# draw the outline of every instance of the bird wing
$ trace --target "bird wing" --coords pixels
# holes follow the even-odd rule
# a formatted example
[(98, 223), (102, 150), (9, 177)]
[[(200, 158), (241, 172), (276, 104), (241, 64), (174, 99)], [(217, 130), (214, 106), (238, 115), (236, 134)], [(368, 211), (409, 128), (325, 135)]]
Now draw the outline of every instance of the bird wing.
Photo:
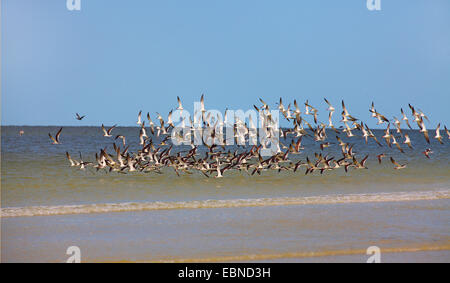
[(61, 132), (63, 128), (61, 127), (57, 133), (55, 137), (56, 140), (59, 144), (59, 139)]
[(57, 142), (50, 133), (48, 134), (51, 140), (55, 143), (57, 143)]
[(118, 125), (113, 125), (112, 127), (107, 130), (107, 134), (110, 135), (111, 131)]
[(430, 143), (430, 139), (429, 138), (428, 131), (425, 130), (424, 133), (423, 133), (426, 140), (429, 145)]
[(202, 94), (200, 102), (201, 102), (201, 109), (204, 109), (204, 94)]
[(102, 130), (106, 136), (108, 134), (103, 124), (102, 124), (101, 128), (102, 126)]
[(391, 161), (394, 165), (399, 166), (401, 165), (399, 164), (391, 157), (390, 158)]

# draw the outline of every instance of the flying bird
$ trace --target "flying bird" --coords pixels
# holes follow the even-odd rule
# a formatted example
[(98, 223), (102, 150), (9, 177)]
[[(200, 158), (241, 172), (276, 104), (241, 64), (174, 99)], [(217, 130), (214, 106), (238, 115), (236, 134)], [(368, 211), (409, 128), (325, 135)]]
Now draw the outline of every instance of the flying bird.
[(391, 156), (390, 158), (391, 162), (395, 165), (394, 169), (398, 170), (406, 168), (406, 164), (403, 164), (401, 165), (395, 161)]
[(199, 110), (203, 113), (206, 112), (204, 102), (204, 94), (202, 94), (200, 101), (201, 105), (201, 109)]
[(423, 152), (422, 152), (429, 160), (430, 158), (430, 154), (434, 153), (433, 152), (430, 148), (428, 148)]
[(430, 144), (430, 138), (429, 140), (428, 130), (427, 130), (424, 122), (422, 118), (420, 118), (418, 124), (420, 128), (420, 132), (422, 132), (428, 144)]
[(442, 143), (443, 145), (442, 136), (440, 134), (440, 123), (437, 125), (435, 139), (437, 139), (441, 145)]
[(80, 116), (77, 112), (76, 115), (75, 119), (76, 117), (76, 119), (81, 121), (85, 116), (86, 115)]
[(178, 107), (177, 106), (176, 110), (180, 110), (180, 115), (181, 115), (184, 108), (183, 107), (180, 99), (177, 95)]
[(406, 134), (404, 135), (405, 141), (403, 143), (408, 145), (408, 147), (412, 149), (412, 146), (410, 138), (408, 134)]
[(380, 165), (381, 164), (383, 156), (384, 158), (385, 156), (385, 154), (383, 153), (378, 155), (377, 154), (377, 158)]
[(329, 101), (325, 98), (324, 99), (325, 101), (328, 105), (327, 111), (332, 112), (336, 111), (335, 110), (335, 109)]
[(78, 166), (81, 164), (77, 161), (73, 160), (68, 152), (66, 150), (66, 156), (70, 163), (72, 167), (77, 166)]
[(138, 114), (138, 122), (137, 120), (136, 124), (141, 125), (142, 123), (142, 109)]
[(49, 132), (48, 134), (51, 140), (52, 140), (52, 144), (60, 144), (60, 140), (59, 140), (61, 132), (63, 128), (61, 127), (57, 133), (56, 132), (55, 139)]
[(117, 135), (115, 138), (115, 140), (120, 139), (118, 138), (122, 139), (122, 143), (124, 147), (126, 143), (126, 139), (125, 136), (121, 135)]
[(102, 125), (102, 129), (104, 134), (102, 135), (105, 137), (112, 137), (111, 132), (116, 126), (116, 125), (113, 126), (107, 130), (105, 128), (103, 124)]

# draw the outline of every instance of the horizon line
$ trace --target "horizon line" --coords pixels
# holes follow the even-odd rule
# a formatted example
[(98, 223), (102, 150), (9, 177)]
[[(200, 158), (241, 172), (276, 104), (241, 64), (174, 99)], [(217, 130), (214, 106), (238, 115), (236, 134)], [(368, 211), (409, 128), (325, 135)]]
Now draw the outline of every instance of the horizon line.
[[(101, 127), (101, 125), (0, 125), (0, 127)], [(116, 128), (125, 128), (123, 127), (129, 128), (134, 127), (139, 128), (142, 126), (138, 125), (117, 125)], [(369, 127), (369, 129), (382, 130), (386, 130), (386, 128), (384, 127), (375, 128)], [(419, 128), (415, 129), (405, 128), (399, 128), (402, 130), (420, 130)], [(429, 131), (436, 130), (436, 128), (428, 128)], [(333, 130), (331, 127), (325, 127), (325, 129), (328, 129)], [(391, 131), (395, 131), (396, 129), (395, 127), (394, 129), (390, 129)], [(282, 127), (282, 126), (279, 128), (291, 128), (289, 127)], [(344, 127), (339, 127), (335, 129), (341, 129)], [(104, 126), (108, 126), (110, 124), (104, 124)], [(207, 127), (203, 127), (201, 128), (205, 128)]]

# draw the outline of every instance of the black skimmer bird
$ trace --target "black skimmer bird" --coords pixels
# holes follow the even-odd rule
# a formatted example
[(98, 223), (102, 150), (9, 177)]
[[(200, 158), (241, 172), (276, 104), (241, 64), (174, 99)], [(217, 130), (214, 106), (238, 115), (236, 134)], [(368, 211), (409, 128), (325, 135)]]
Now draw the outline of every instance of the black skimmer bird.
[(48, 134), (51, 140), (52, 140), (52, 144), (60, 144), (60, 140), (59, 140), (61, 133), (61, 132), (63, 128), (61, 127), (57, 133), (56, 132), (55, 139), (49, 132)]
[(138, 115), (138, 119), (136, 123), (136, 124), (141, 125), (142, 123), (142, 111), (143, 110), (139, 111)]
[(377, 154), (377, 158), (380, 165), (381, 164), (383, 156), (384, 158), (385, 156), (385, 154), (383, 153), (378, 155)]
[(105, 137), (112, 137), (111, 132), (116, 126), (116, 125), (113, 126), (107, 130), (105, 128), (103, 124), (102, 125), (102, 130), (104, 134), (102, 135)]
[(84, 117), (85, 119), (85, 115), (81, 116), (77, 113), (76, 114), (76, 118), (75, 116), (76, 119), (81, 121)]
[(126, 143), (126, 139), (125, 136), (121, 135), (117, 135), (115, 138), (115, 140), (120, 139), (118, 138), (122, 139), (122, 143), (124, 147)]
[(403, 164), (401, 165), (398, 163), (391, 157), (390, 159), (393, 164), (395, 165), (394, 169), (398, 170), (406, 168), (406, 164)]
[(430, 148), (428, 148), (423, 152), (422, 152), (429, 160), (430, 158), (430, 154), (434, 153), (433, 152)]
[(180, 98), (177, 96), (178, 106), (176, 109), (177, 110), (181, 111), (180, 112), (180, 117), (182, 114), (182, 112), (184, 109), (181, 102)]
[(434, 138), (438, 140), (440, 144), (443, 144), (442, 137), (440, 134), (440, 122), (437, 126), (436, 130), (436, 134)]

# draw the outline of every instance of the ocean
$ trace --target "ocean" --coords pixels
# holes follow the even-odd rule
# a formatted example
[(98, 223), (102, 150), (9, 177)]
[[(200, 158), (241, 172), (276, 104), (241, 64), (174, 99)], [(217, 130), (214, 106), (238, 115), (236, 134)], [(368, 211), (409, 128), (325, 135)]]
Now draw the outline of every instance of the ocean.
[[(343, 168), (305, 175), (305, 167), (301, 167), (297, 172), (272, 170), (253, 175), (244, 172), (226, 171), (223, 178), (207, 178), (200, 173), (176, 175), (172, 169), (164, 170), (164, 174), (133, 172), (126, 174), (71, 167), (65, 155), (66, 150), (77, 160), (82, 153), (83, 161), (95, 161), (95, 153), (106, 146), (111, 153), (113, 138), (102, 137), (101, 127), (63, 127), (60, 145), (52, 145), (47, 133), (55, 134), (60, 127), (28, 126), (1, 126), (1, 228), (2, 262), (64, 262), (69, 256), (65, 253), (69, 246), (79, 246), (82, 262), (171, 262), (230, 261), (257, 262), (261, 261), (290, 262), (350, 261), (365, 262), (368, 257), (365, 250), (370, 246), (378, 246), (382, 254), (381, 261), (450, 261), (450, 141), (442, 130), (444, 141), (442, 145), (432, 138), (431, 145), (427, 144), (422, 134), (415, 130), (404, 130), (411, 137), (413, 150), (402, 144), (405, 153), (400, 153), (395, 147), (389, 148), (382, 139), (383, 131), (373, 130), (383, 147), (370, 140), (367, 146), (358, 132), (352, 139), (341, 135), (343, 141), (353, 143), (358, 161), (368, 154), (367, 169), (356, 170), (351, 167), (347, 173)], [(340, 159), (340, 147), (335, 143), (323, 150), (308, 136), (303, 139), (304, 152), (288, 157), (293, 160), (314, 159), (314, 153), (323, 152)], [(117, 127), (111, 135), (124, 134), (132, 152), (138, 151), (139, 127)], [(391, 156), (401, 164), (407, 163), (406, 169), (396, 170), (389, 160)], [(334, 131), (327, 130), (328, 141), (336, 143)], [(421, 152), (430, 147), (433, 152), (428, 160)], [(380, 153), (387, 154), (380, 165), (376, 157)], [(281, 138), (281, 142), (287, 146), (291, 141)], [(182, 146), (177, 150), (185, 150), (191, 147)], [(24, 136), (19, 136), (19, 130), (24, 130)], [(434, 137), (434, 132), (430, 130), (430, 137)]]

